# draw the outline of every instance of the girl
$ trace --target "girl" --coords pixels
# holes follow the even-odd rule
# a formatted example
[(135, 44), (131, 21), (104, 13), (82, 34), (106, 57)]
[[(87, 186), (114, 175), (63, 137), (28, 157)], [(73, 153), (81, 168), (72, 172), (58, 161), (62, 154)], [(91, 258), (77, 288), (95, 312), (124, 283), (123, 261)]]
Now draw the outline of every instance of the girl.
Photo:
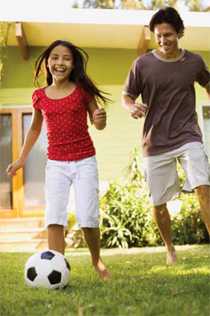
[(48, 233), (48, 248), (64, 254), (65, 245), (64, 236), (64, 228), (67, 224), (67, 208), (70, 186), (75, 185), (76, 213), (78, 222), (82, 229), (92, 257), (92, 263), (99, 276), (104, 280), (109, 277), (109, 273), (100, 257), (99, 207), (98, 202), (98, 184), (97, 163), (95, 157), (95, 149), (88, 132), (87, 119), (87, 112), (91, 121), (97, 129), (102, 130), (106, 125), (106, 112), (98, 107), (96, 100), (104, 104), (109, 100), (103, 94), (93, 83), (86, 73), (86, 67), (88, 56), (83, 50), (66, 41), (56, 40), (37, 59), (35, 67), (35, 82), (37, 82), (43, 65), (45, 69), (47, 85), (46, 87), (35, 90), (32, 96), (33, 104), (33, 112), (31, 126), (27, 134), (19, 159), (8, 166), (7, 171), (9, 175), (14, 176), (17, 170), (23, 167), (28, 156), (40, 133), (43, 119), (46, 121), (48, 142), (48, 159), (46, 167), (46, 181), (45, 185), (46, 199), (46, 211), (45, 216)]

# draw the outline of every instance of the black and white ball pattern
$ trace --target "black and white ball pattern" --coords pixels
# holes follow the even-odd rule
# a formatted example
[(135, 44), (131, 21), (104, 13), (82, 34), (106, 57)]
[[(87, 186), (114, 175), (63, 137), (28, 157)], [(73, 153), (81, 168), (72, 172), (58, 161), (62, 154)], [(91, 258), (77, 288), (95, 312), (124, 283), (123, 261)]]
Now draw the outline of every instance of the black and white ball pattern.
[(42, 287), (50, 289), (64, 288), (68, 284), (70, 275), (70, 266), (68, 262), (64, 256), (60, 253), (56, 251), (52, 250), (48, 250), (39, 252), (31, 256), (27, 261), (25, 265), (25, 270), (24, 275), (26, 284), (31, 287)]

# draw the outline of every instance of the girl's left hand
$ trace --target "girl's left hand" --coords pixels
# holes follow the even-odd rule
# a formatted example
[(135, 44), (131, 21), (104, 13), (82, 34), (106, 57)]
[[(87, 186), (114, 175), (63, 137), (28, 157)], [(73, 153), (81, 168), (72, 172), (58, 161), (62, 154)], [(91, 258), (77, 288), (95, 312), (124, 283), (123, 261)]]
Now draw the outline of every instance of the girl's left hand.
[(103, 129), (106, 125), (106, 114), (105, 110), (101, 108), (102, 109), (96, 109), (93, 114), (93, 122), (96, 128), (99, 129)]
[(102, 109), (96, 109), (93, 114), (93, 119), (94, 123), (101, 121), (107, 120), (106, 119), (106, 114), (105, 110), (101, 108)]

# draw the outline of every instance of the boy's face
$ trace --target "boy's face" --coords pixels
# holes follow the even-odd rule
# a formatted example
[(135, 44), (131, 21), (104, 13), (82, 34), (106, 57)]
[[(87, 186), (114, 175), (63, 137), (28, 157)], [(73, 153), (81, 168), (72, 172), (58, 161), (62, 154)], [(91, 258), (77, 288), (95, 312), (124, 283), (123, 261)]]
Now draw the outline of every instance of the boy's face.
[(176, 53), (178, 48), (178, 41), (181, 36), (178, 34), (171, 24), (166, 23), (163, 23), (155, 25), (154, 30), (154, 32), (155, 40), (159, 48), (160, 52), (164, 55), (169, 56), (174, 54), (172, 53)]
[(60, 81), (67, 80), (73, 68), (73, 57), (71, 51), (66, 47), (61, 45), (57, 45), (54, 49), (53, 48), (49, 56), (47, 64), (48, 64), (48, 68), (54, 80)]

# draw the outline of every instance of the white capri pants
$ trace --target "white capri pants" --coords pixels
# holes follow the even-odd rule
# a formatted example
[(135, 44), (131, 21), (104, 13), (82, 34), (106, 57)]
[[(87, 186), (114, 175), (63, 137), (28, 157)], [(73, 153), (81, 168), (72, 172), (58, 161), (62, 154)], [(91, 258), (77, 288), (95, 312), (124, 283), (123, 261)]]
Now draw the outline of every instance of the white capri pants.
[(186, 181), (183, 188), (183, 191), (192, 192), (192, 190), (201, 185), (210, 185), (210, 179), (208, 158), (205, 152), (203, 143), (198, 142), (190, 142), (174, 150), (158, 155), (144, 157), (143, 162), (146, 180), (149, 188), (151, 200), (154, 206), (164, 204), (171, 200), (174, 196), (180, 192), (179, 180), (177, 170), (177, 162), (178, 160), (184, 170), (186, 178)]
[(77, 220), (80, 227), (98, 228), (99, 224), (99, 194), (98, 175), (97, 164), (95, 156), (76, 161), (64, 161), (50, 160), (48, 159), (46, 167), (45, 190), (46, 205), (45, 220), (45, 226), (47, 227), (51, 224), (55, 224), (67, 226), (67, 208), (69, 201), (69, 197), (71, 185), (73, 184), (75, 193), (76, 215)]

